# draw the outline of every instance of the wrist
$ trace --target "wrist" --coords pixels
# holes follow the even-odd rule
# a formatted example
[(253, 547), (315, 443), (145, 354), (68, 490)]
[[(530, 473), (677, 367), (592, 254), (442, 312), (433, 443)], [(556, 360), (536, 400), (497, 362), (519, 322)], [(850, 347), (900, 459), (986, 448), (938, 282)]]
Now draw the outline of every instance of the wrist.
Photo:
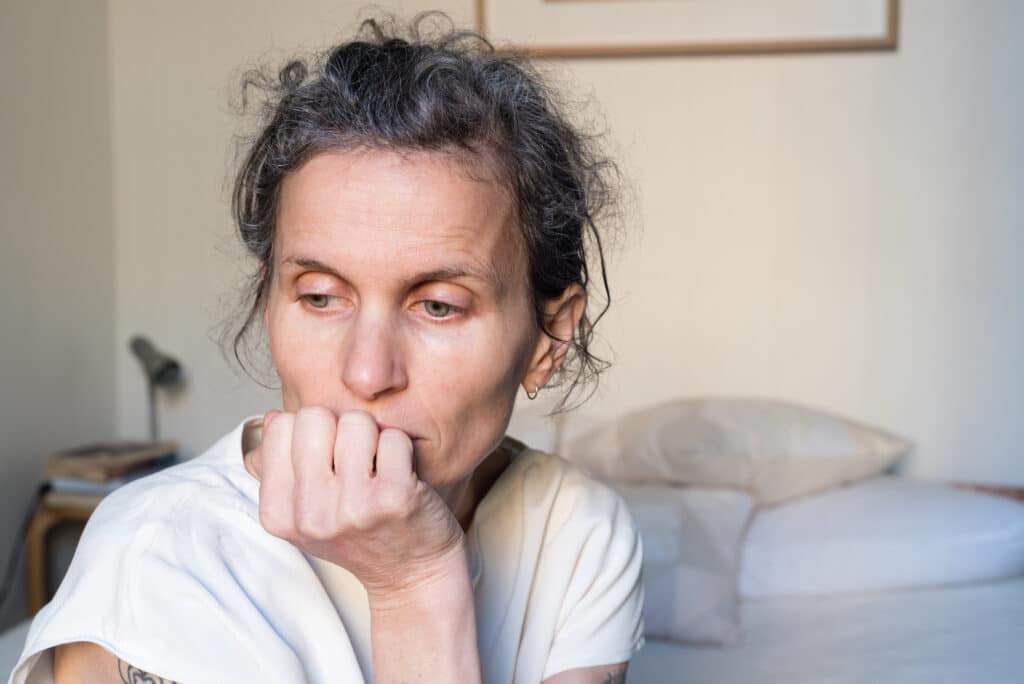
[(461, 545), (442, 559), (418, 570), (416, 579), (387, 590), (368, 591), (371, 622), (371, 637), (375, 678), (376, 682), (427, 681), (478, 683), (482, 681), (477, 641), (475, 605), (465, 549)]
[(468, 563), (468, 556), (463, 539), (461, 539), (440, 557), (404, 565), (401, 576), (375, 586), (366, 586), (369, 605), (371, 612), (430, 610), (440, 604), (450, 605), (452, 601), (467, 597), (472, 598), (472, 589)]

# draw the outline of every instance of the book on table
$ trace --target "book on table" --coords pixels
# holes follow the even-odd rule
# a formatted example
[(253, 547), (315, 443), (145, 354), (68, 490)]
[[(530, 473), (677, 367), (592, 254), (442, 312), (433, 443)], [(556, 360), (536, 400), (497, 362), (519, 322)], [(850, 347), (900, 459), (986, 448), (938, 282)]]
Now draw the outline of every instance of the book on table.
[(71, 479), (83, 483), (106, 484), (105, 490), (117, 480), (124, 482), (173, 464), (177, 458), (178, 445), (175, 441), (152, 442), (126, 441), (116, 441), (89, 445), (53, 453), (47, 461), (46, 474), (51, 483), (60, 482), (67, 484)]
[(48, 480), (51, 491), (68, 494), (95, 495), (105, 495), (132, 481), (160, 471), (177, 462), (176, 454), (171, 454), (166, 458), (158, 459), (148, 466), (131, 472), (125, 475), (104, 481), (98, 481), (69, 477), (51, 476)]

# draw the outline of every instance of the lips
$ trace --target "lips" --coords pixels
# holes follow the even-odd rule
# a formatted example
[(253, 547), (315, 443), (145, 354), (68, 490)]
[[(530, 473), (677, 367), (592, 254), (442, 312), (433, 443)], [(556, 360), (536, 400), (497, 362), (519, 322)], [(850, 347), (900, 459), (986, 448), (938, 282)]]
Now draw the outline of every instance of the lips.
[(405, 433), (411, 440), (416, 441), (422, 439), (422, 438), (418, 436), (399, 426), (387, 424), (388, 423), (377, 422), (379, 432), (390, 428), (399, 430)]

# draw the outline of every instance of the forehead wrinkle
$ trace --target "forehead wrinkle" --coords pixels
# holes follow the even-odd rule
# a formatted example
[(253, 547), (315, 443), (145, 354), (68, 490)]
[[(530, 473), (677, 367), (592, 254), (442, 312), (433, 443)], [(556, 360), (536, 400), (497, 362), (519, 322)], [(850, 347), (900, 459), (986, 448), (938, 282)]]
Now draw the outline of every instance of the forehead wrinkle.
[[(514, 225), (510, 227), (510, 208), (506, 205), (496, 212), (478, 217), (481, 225), (492, 224), (497, 229), (481, 237), (481, 229), (458, 223), (450, 223), (441, 227), (434, 232), (422, 230), (419, 226), (407, 226), (411, 234), (423, 234), (423, 242), (419, 244), (412, 243), (400, 245), (404, 256), (406, 252), (411, 258), (421, 257), (426, 244), (454, 256), (452, 260), (438, 259), (437, 266), (424, 269), (424, 273), (436, 272), (439, 276), (446, 270), (461, 270), (466, 271), (489, 284), (499, 298), (504, 298), (512, 291), (517, 267), (522, 261), (523, 252), (520, 235)], [(424, 214), (419, 218), (428, 222), (443, 223), (445, 218), (430, 214)]]
[[(419, 282), (430, 280), (452, 280), (462, 277), (470, 277), (488, 284), (500, 299), (507, 293), (508, 281), (503, 272), (495, 264), (495, 258), (480, 259), (467, 250), (457, 248), (446, 252), (445, 257), (452, 256), (437, 261), (435, 265), (429, 265), (414, 274), (403, 279), (403, 284), (407, 286)], [(419, 254), (421, 248), (410, 246), (407, 250), (414, 256)]]

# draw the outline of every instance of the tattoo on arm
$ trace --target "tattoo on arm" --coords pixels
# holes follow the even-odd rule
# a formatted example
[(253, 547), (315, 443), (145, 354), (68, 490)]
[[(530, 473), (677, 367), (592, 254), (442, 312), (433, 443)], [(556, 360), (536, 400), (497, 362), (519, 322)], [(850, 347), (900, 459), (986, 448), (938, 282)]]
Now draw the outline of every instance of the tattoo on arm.
[(118, 671), (122, 682), (126, 684), (177, 684), (174, 682), (148, 673), (118, 659), (117, 663), (118, 667)]
[(616, 671), (608, 673), (602, 684), (625, 684), (626, 680), (626, 674), (625, 670), (616, 670)]

